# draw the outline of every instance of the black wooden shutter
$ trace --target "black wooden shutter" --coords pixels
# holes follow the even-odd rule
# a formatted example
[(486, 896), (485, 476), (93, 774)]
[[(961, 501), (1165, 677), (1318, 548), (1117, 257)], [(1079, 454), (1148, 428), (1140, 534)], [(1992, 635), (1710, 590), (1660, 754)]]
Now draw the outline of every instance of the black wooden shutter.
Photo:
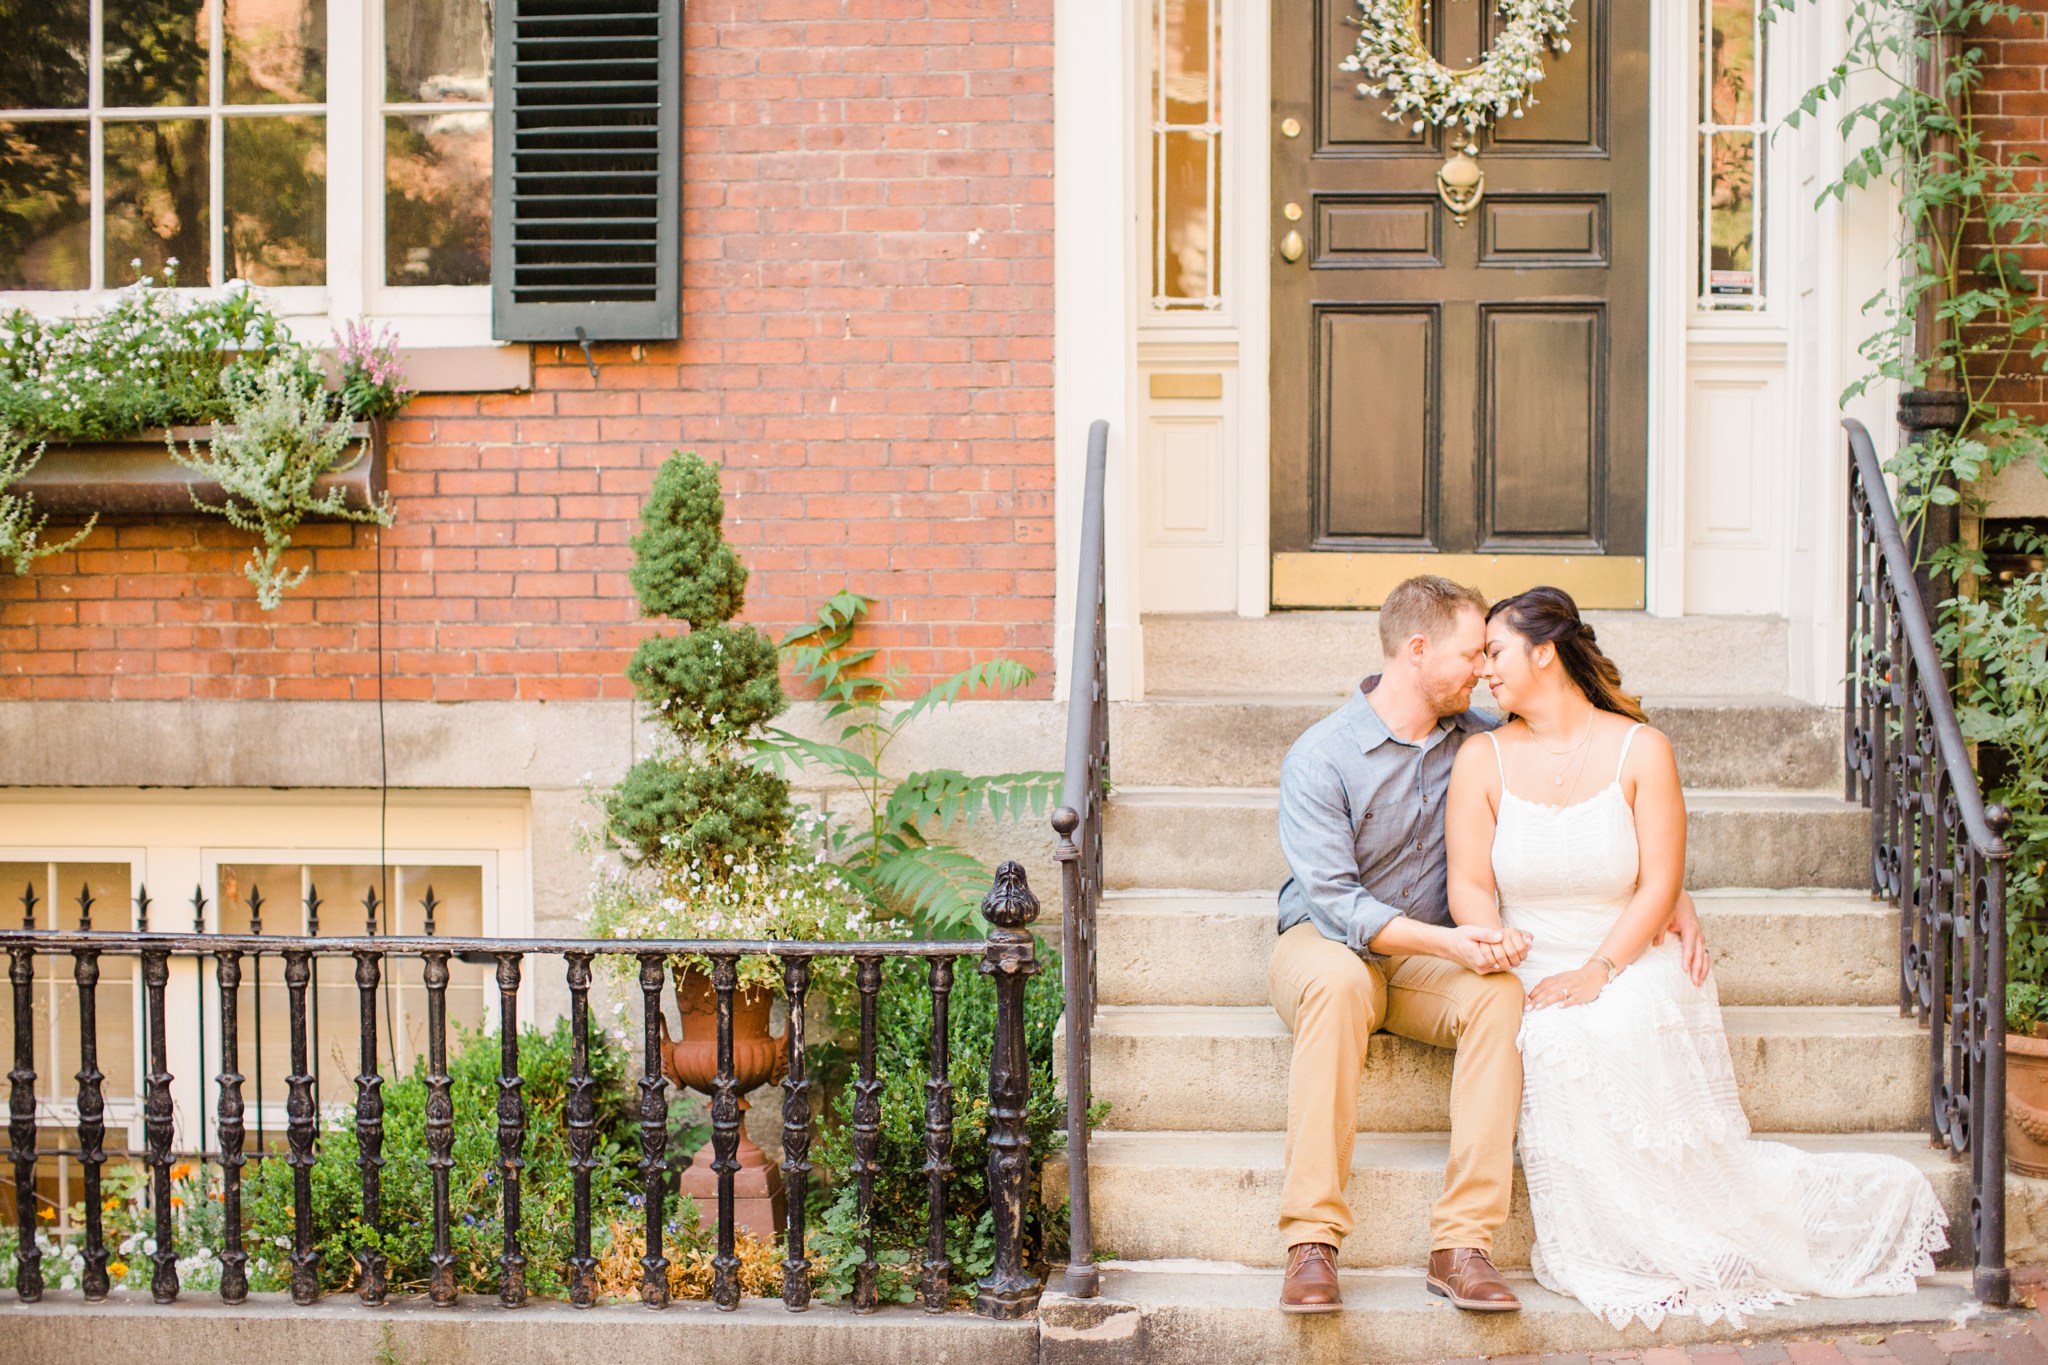
[(669, 340), (680, 335), (681, 0), (496, 0), (493, 237), (493, 336), (508, 341)]

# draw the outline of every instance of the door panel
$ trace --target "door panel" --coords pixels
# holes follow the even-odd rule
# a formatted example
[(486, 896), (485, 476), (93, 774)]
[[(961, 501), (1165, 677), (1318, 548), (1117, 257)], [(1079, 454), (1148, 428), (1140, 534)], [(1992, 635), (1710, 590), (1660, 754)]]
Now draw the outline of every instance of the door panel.
[(1584, 550), (1597, 550), (1599, 465), (1600, 317), (1598, 309), (1485, 309), (1483, 315), (1482, 403), (1484, 443), (1480, 455), (1489, 516), (1482, 549), (1508, 549), (1529, 541), (1551, 550), (1576, 539)]
[[(1391, 121), (1337, 64), (1354, 44), (1355, 0), (1311, 0), (1275, 8), (1273, 212), (1275, 242), (1296, 224), (1310, 239), (1300, 261), (1272, 260), (1272, 542), (1277, 556), (1331, 555), (1332, 563), (1275, 573), (1276, 605), (1293, 605), (1282, 583), (1334, 583), (1338, 557), (1524, 553), (1586, 565), (1591, 557), (1636, 558), (1643, 552), (1647, 405), (1648, 7), (1609, 0), (1578, 0), (1569, 53), (1547, 59), (1538, 104), (1476, 137), (1486, 197), (1461, 225), (1437, 196), (1437, 169), (1466, 135)], [(1500, 21), (1483, 2), (1428, 0), (1436, 54), (1466, 65)], [(1602, 584), (1628, 583), (1627, 564), (1600, 569)], [(1304, 125), (1296, 138), (1280, 130), (1289, 117)]]
[[(1332, 310), (1319, 315), (1319, 366), (1323, 375), (1319, 425), (1328, 459), (1325, 537), (1367, 538), (1424, 547), (1432, 519), (1433, 490), (1431, 486), (1436, 352), (1434, 311)], [(1359, 420), (1357, 398), (1371, 393), (1385, 396), (1385, 406), (1376, 406), (1369, 421)]]

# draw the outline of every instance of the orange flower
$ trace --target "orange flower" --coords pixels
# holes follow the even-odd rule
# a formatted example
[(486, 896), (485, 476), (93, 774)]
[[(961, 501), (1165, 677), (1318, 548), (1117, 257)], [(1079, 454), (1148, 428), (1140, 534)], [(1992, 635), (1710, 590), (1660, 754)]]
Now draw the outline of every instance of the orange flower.
[(47, 1221), (53, 1221), (56, 1217), (56, 1212), (54, 1208), (39, 1208), (37, 1211), (37, 1217)]
[(118, 1260), (109, 1263), (107, 1267), (108, 1272), (117, 1277), (125, 1277), (129, 1268), (126, 1263)]
[(180, 1163), (173, 1166), (170, 1171), (170, 1178), (174, 1180), (182, 1180), (192, 1172), (189, 1163)]
[(185, 1202), (181, 1197), (173, 1195), (170, 1202), (173, 1209), (183, 1208)]
[(121, 1206), (121, 1200), (115, 1197), (109, 1197), (103, 1201), (103, 1210), (110, 1212), (118, 1210)]

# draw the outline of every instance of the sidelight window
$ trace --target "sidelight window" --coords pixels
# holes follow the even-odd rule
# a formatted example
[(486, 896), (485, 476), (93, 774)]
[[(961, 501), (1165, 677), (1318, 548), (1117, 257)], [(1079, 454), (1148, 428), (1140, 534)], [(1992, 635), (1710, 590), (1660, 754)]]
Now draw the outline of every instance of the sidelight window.
[(1224, 0), (1153, 0), (1151, 16), (1152, 75), (1150, 93), (1152, 307), (1157, 311), (1216, 310), (1222, 306), (1222, 183), (1221, 66)]
[(1764, 306), (1764, 159), (1766, 155), (1765, 47), (1758, 0), (1703, 0), (1698, 139), (1699, 201), (1699, 305), (1708, 311), (1757, 310)]

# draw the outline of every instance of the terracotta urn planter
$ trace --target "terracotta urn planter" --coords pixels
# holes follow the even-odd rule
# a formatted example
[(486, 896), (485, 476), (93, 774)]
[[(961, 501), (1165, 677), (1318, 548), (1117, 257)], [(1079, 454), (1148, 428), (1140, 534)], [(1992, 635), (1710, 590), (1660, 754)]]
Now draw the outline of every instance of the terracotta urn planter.
[[(678, 969), (675, 973), (675, 997), (682, 1024), (682, 1038), (673, 1040), (663, 1017), (661, 1039), (665, 1075), (674, 1083), (713, 1097), (717, 1075), (717, 996), (710, 978), (699, 971)], [(786, 1073), (787, 1035), (773, 1036), (769, 1029), (773, 995), (761, 987), (742, 987), (733, 993), (733, 1066), (743, 1125), (747, 1093)], [(771, 1241), (783, 1226), (787, 1206), (780, 1170), (741, 1127), (736, 1154), (740, 1166), (734, 1177), (736, 1226)], [(697, 1202), (700, 1226), (716, 1228), (718, 1181), (713, 1166), (715, 1137), (694, 1154), (680, 1181), (680, 1190)]]
[(2006, 1037), (2006, 1121), (2007, 1165), (2010, 1170), (2026, 1176), (2048, 1176), (2048, 1039), (2008, 1033)]

